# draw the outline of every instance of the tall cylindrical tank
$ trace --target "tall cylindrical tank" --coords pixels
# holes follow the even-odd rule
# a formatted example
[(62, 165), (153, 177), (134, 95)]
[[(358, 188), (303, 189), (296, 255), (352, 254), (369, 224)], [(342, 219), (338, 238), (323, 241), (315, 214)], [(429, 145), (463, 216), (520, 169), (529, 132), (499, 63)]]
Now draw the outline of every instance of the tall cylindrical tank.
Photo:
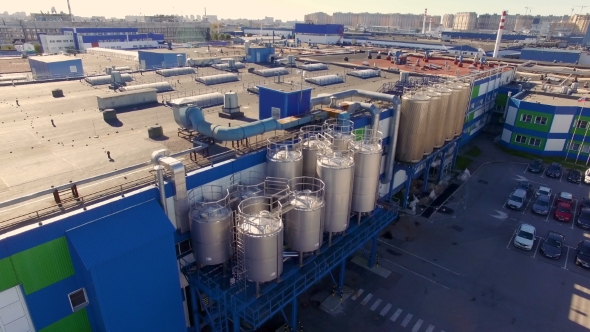
[(189, 195), (189, 201), (191, 205), (189, 212), (191, 242), (193, 254), (196, 262), (203, 265), (214, 265), (223, 263), (230, 259), (232, 255), (231, 242), (232, 212), (229, 205), (230, 199), (229, 191), (219, 186), (203, 186), (192, 191)]
[(401, 114), (400, 118), (398, 138), (396, 153), (397, 159), (403, 162), (415, 163), (421, 160), (423, 156), (425, 138), (427, 134), (428, 116), (430, 97), (423, 94), (414, 94), (410, 93), (402, 96)]
[(268, 140), (267, 151), (266, 174), (269, 177), (289, 179), (301, 176), (302, 174), (302, 156), (301, 145), (298, 139), (287, 142), (275, 143)]
[(424, 93), (431, 98), (429, 106), (427, 132), (424, 149), (424, 155), (430, 155), (433, 151), (435, 146), (437, 130), (440, 125), (441, 115), (441, 110), (440, 108), (442, 100), (442, 96), (441, 93), (433, 91), (428, 91)]
[(468, 83), (460, 83), (457, 85), (461, 88), (458, 101), (457, 108), (457, 115), (454, 130), (454, 135), (458, 136), (462, 134), (465, 122), (465, 115), (468, 107), (468, 103), (470, 102), (471, 89), (471, 85)]
[(438, 124), (435, 128), (435, 142), (434, 147), (439, 148), (443, 146), (446, 138), (447, 128), (445, 126), (448, 120), (446, 119), (451, 116), (450, 107), (450, 103), (452, 96), (452, 90), (440, 85), (431, 90), (441, 94), (440, 111)]
[(325, 138), (330, 144), (330, 149), (337, 151), (345, 151), (350, 149), (350, 143), (353, 139), (354, 122), (353, 121), (334, 118), (330, 118), (324, 122), (324, 132), (323, 134)]
[(325, 185), (320, 179), (313, 177), (308, 177), (304, 176), (292, 179), (289, 182), (290, 193), (289, 198), (289, 203), (293, 208), (284, 214), (285, 234), (285, 238), (287, 247), (298, 252), (307, 252), (314, 251), (320, 248), (323, 242), (324, 222), (324, 195)]
[(317, 172), (319, 177), (325, 184), (325, 211), (324, 216), (325, 232), (341, 232), (347, 229), (349, 224), (349, 217), (352, 195), (352, 188), (354, 177), (354, 160), (352, 150), (336, 151), (328, 149), (324, 149), (318, 154), (317, 167)]
[(270, 198), (266, 197), (250, 197), (241, 202), (238, 206), (238, 244), (237, 242), (238, 251), (243, 254), (244, 267), (247, 279), (254, 282), (267, 282), (275, 279), (282, 273), (283, 267), (283, 223), (281, 217), (281, 207), (280, 203), (273, 204)]
[(316, 125), (309, 125), (301, 128), (300, 131), (300, 136), (302, 151), (302, 175), (309, 177), (317, 177), (317, 154), (320, 149), (321, 143), (322, 126)]
[(351, 210), (357, 212), (369, 212), (374, 210), (378, 192), (382, 151), (382, 134), (378, 131), (375, 135), (372, 129), (365, 129), (364, 134), (360, 135), (355, 135), (355, 139), (352, 141), (352, 145), (354, 153), (354, 175)]
[(451, 141), (455, 136), (455, 130), (458, 113), (458, 105), (460, 101), (462, 88), (455, 83), (446, 84), (446, 88), (450, 89), (452, 92), (447, 115), (447, 118), (445, 122), (445, 141)]

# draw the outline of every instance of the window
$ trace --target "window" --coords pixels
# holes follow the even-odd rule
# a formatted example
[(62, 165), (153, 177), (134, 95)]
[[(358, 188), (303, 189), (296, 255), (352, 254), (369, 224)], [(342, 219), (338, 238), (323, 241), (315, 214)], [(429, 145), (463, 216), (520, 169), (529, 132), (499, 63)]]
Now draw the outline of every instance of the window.
[(175, 247), (176, 251), (176, 255), (179, 256), (192, 250), (192, 247), (190, 239), (187, 239), (176, 244)]
[(531, 123), (532, 121), (532, 115), (528, 114), (522, 114), (521, 117), (520, 121), (522, 122), (526, 122)]
[(546, 125), (548, 119), (545, 117), (536, 116), (535, 119), (534, 123), (540, 125)]
[(582, 150), (583, 153), (590, 153), (590, 145), (583, 145)]
[(568, 149), (568, 150), (573, 151), (579, 151), (580, 147), (580, 143), (570, 142)]
[(515, 140), (516, 143), (526, 144), (527, 140), (527, 137), (525, 136), (520, 135), (516, 135)]
[(69, 294), (68, 295), (68, 296), (73, 312), (77, 311), (87, 306), (88, 304), (88, 300), (84, 288), (81, 288)]
[(576, 120), (575, 125), (575, 127), (582, 129), (586, 129), (588, 125), (588, 121), (580, 120)]
[(530, 138), (529, 141), (529, 145), (533, 146), (540, 147), (541, 143), (541, 140), (536, 138)]

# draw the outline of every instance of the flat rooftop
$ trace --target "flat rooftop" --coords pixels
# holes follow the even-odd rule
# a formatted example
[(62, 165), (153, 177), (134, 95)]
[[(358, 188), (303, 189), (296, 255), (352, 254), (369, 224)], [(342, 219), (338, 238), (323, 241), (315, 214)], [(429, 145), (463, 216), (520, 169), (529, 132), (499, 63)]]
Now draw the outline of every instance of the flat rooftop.
[[(525, 93), (523, 97), (519, 98), (520, 100), (529, 102), (555, 106), (569, 106), (580, 107), (586, 105), (590, 107), (590, 95), (586, 94), (585, 95), (581, 94), (575, 93), (571, 95), (566, 95), (557, 93), (557, 88), (555, 88), (555, 92), (544, 92), (530, 91)], [(584, 96), (589, 97), (589, 102), (584, 103), (577, 100)]]
[(71, 56), (61, 55), (50, 55), (48, 56), (36, 56), (30, 57), (30, 59), (35, 61), (47, 63), (51, 63), (68, 61), (75, 60), (80, 60), (80, 58), (76, 56), (72, 55)]
[[(77, 80), (0, 87), (0, 183), (0, 202), (59, 186), (149, 161), (152, 152), (159, 149), (168, 149), (173, 152), (183, 151), (192, 147), (190, 142), (178, 136), (178, 126), (174, 120), (171, 108), (162, 105), (118, 113), (119, 124), (112, 125), (106, 123), (97, 107), (96, 96), (115, 93), (106, 86), (93, 87)], [(131, 85), (168, 81), (176, 91), (158, 94), (159, 101), (214, 92), (237, 91), (240, 105), (245, 118), (233, 120), (221, 118), (216, 114), (222, 106), (205, 109), (206, 119), (212, 123), (225, 126), (234, 126), (251, 122), (258, 119), (258, 95), (250, 93), (246, 89), (259, 85), (290, 91), (299, 90), (300, 76), (295, 68), (277, 84), (274, 77), (266, 78), (252, 74), (242, 69), (242, 81), (209, 86), (195, 82), (193, 77), (221, 74), (226, 72), (210, 68), (199, 68), (197, 74), (165, 78), (152, 72), (132, 74), (135, 80)], [(153, 180), (150, 165), (137, 170), (78, 187), (79, 195), (88, 195), (123, 184), (142, 179)], [(398, 79), (396, 75), (387, 74), (387, 78), (373, 78), (366, 80), (349, 76), (345, 83), (321, 87), (304, 83), (304, 87), (313, 87), (312, 96), (354, 88), (375, 91), (385, 82)], [(27, 213), (55, 206), (52, 196), (47, 195), (40, 198), (0, 209), (0, 223)], [(155, 125), (162, 125), (165, 137), (158, 140), (148, 139), (147, 128)], [(210, 156), (232, 149), (231, 141), (210, 146)], [(345, 75), (345, 68), (332, 66), (329, 71), (313, 72), (310, 76), (333, 74)], [(60, 87), (66, 95), (62, 98), (53, 98), (50, 91)], [(181, 158), (186, 164), (193, 164), (188, 155)], [(264, 142), (263, 137), (254, 137), (251, 141)], [(248, 64), (247, 67), (262, 68), (258, 65)], [(109, 151), (113, 161), (106, 158)], [(15, 105), (17, 97), (21, 106)]]

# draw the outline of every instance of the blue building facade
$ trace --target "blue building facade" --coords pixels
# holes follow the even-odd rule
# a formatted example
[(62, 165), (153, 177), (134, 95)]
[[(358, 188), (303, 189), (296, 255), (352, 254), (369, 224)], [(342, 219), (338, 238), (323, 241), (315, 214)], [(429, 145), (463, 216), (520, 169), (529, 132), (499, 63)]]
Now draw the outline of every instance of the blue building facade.
[(51, 80), (56, 79), (79, 78), (84, 77), (84, 71), (81, 59), (77, 58), (55, 55), (57, 56), (31, 57), (28, 60), (34, 80)]
[(581, 51), (571, 50), (552, 49), (540, 48), (525, 48), (521, 50), (520, 59), (524, 60), (541, 61), (547, 62), (568, 63), (572, 64), (577, 63), (580, 59)]
[(92, 47), (99, 47), (125, 49), (155, 48), (164, 43), (164, 35), (153, 33), (139, 33), (137, 28), (114, 27), (112, 28), (71, 28), (67, 27), (61, 29), (64, 36), (69, 36), (73, 37), (74, 43), (77, 50), (83, 51)]
[(164, 68), (173, 68), (178, 67), (179, 61), (182, 64), (186, 63), (186, 53), (176, 53), (165, 51), (157, 51), (139, 50), (138, 55), (140, 67), (146, 70), (152, 70)]

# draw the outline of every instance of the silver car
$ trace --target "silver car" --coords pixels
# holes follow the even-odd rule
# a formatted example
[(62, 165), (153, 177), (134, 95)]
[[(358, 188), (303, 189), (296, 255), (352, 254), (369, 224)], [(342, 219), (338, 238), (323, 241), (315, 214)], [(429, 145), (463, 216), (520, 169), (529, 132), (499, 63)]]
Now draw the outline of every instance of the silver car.
[(517, 189), (512, 192), (507, 201), (506, 204), (508, 208), (516, 210), (521, 210), (524, 205), (527, 198), (527, 194), (525, 190), (521, 189)]
[(534, 203), (532, 207), (532, 212), (540, 215), (544, 215), (545, 216), (549, 214), (550, 206), (550, 200), (549, 196), (543, 195), (539, 195)]

